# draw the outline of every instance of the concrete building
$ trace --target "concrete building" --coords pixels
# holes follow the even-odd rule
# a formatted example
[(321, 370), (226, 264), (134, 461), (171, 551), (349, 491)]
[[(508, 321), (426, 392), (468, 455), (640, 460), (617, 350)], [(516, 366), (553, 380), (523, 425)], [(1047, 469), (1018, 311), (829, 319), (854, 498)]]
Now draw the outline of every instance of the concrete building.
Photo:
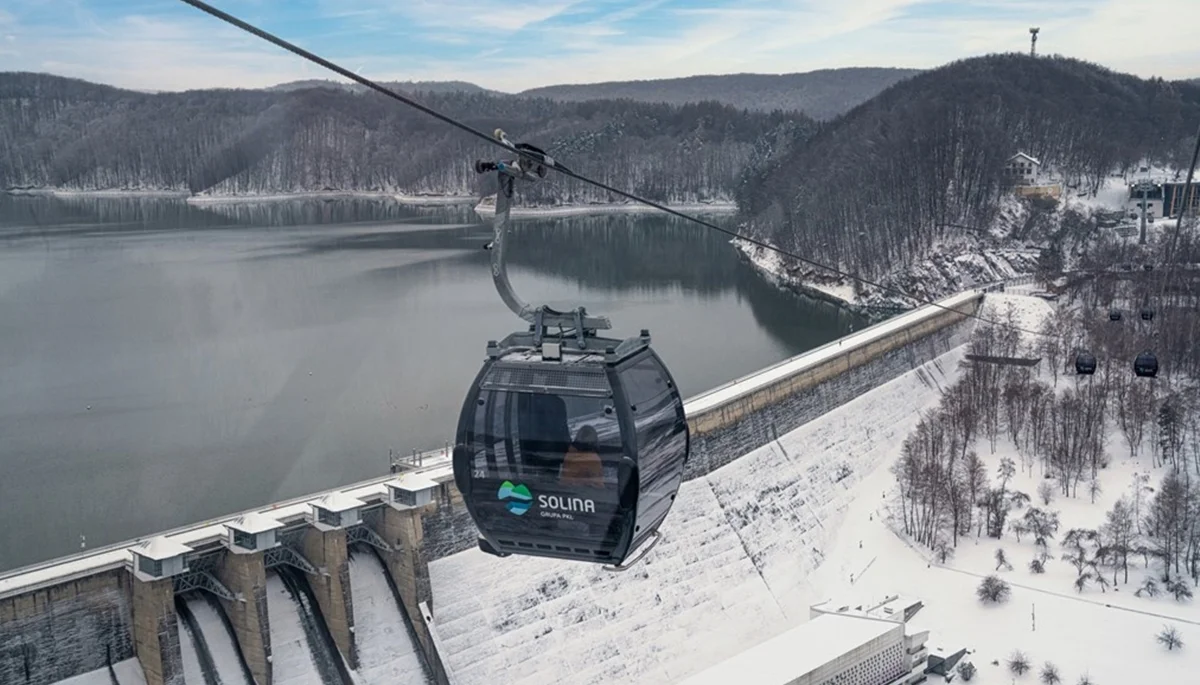
[(892, 608), (887, 618), (878, 618), (862, 611), (841, 613), (834, 611), (810, 610), (816, 615), (810, 621), (762, 643), (684, 681), (679, 685), (725, 685), (742, 682), (758, 685), (905, 685), (925, 680), (925, 643), (928, 631), (910, 637), (905, 631), (904, 617), (910, 608), (914, 614), (921, 606), (917, 601), (913, 610), (912, 604)]
[(1128, 184), (1128, 196), (1126, 202), (1126, 207), (1129, 213), (1129, 219), (1139, 219), (1144, 196), (1147, 220), (1151, 222), (1163, 215), (1164, 199), (1164, 191), (1163, 184), (1155, 181), (1145, 179)]

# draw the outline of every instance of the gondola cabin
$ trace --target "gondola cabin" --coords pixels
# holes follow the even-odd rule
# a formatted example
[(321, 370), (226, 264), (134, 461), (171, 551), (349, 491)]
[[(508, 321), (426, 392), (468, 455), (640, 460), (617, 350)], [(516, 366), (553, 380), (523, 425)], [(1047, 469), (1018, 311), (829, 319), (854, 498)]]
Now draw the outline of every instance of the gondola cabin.
[(1114, 322), (1122, 320), (1122, 314), (1120, 310), (1115, 308), (1109, 310), (1109, 320)]
[(1143, 307), (1140, 312), (1140, 316), (1142, 320), (1147, 321), (1151, 321), (1154, 317), (1154, 310), (1149, 307)]
[(649, 345), (648, 332), (608, 348), (575, 350), (573, 340), (506, 349), (489, 342), (489, 357), (467, 396), (460, 416), (453, 464), (456, 482), (481, 535), (480, 548), (497, 555), (519, 554), (618, 565), (649, 541), (670, 509), (682, 480), (690, 439), (681, 396), (667, 368)]
[(1097, 365), (1097, 361), (1094, 355), (1087, 352), (1080, 352), (1076, 355), (1075, 362), (1075, 368), (1078, 375), (1091, 375), (1095, 373)]
[(1158, 361), (1155, 355), (1149, 351), (1144, 351), (1135, 358), (1134, 365), (1134, 371), (1136, 376), (1154, 378), (1156, 377), (1159, 369)]

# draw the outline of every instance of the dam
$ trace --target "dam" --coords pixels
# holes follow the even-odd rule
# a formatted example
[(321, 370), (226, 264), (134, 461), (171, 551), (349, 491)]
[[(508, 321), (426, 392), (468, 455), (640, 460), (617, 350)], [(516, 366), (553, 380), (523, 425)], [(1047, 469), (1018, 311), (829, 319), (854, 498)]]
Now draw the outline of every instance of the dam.
[[(694, 397), (684, 404), (692, 436), (692, 454), (674, 511), (663, 528), (664, 540), (639, 568), (615, 575), (587, 565), (532, 558), (495, 559), (475, 550), (476, 531), (453, 484), (448, 448), (413, 456), (377, 478), (0, 574), (0, 683), (40, 685), (250, 683), (258, 685), (411, 683), (558, 682), (568, 672), (575, 683), (675, 682), (773, 634), (808, 610), (803, 575), (820, 564), (821, 550), (856, 473), (902, 438), (950, 379), (989, 289), (980, 287), (913, 310)], [(786, 543), (767, 532), (782, 527), (790, 531)], [(543, 640), (533, 655), (518, 646)], [(753, 621), (711, 620), (748, 614)]]

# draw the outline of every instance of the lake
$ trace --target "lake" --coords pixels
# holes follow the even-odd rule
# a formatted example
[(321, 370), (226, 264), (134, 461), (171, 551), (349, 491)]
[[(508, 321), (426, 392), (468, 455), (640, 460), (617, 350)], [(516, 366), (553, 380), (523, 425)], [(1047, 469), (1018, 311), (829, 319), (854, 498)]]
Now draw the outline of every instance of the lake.
[[(384, 474), (390, 454), (440, 447), (452, 437), (463, 396), (485, 357), (485, 343), (526, 326), (503, 306), (492, 285), (488, 266), (490, 226), (466, 206), (418, 208), (381, 200), (298, 200), (275, 203), (196, 206), (174, 199), (0, 196), (0, 497), (6, 522), (0, 529), (0, 571), (80, 550), (83, 535), (89, 548)], [(861, 328), (865, 321), (829, 305), (784, 292), (755, 273), (721, 234), (665, 215), (612, 214), (598, 216), (519, 220), (510, 247), (510, 275), (518, 292), (529, 301), (566, 309), (579, 304), (613, 319), (612, 335), (629, 336), (646, 327), (686, 398)]]

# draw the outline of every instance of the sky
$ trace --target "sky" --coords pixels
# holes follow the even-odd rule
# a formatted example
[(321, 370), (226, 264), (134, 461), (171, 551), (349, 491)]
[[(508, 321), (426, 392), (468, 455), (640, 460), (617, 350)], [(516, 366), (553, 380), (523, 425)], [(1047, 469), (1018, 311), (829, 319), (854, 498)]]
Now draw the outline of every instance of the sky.
[[(508, 93), (543, 85), (746, 72), (789, 73), (850, 66), (931, 67), (974, 55), (1029, 50), (1029, 26), (1040, 26), (1038, 53), (1057, 53), (1099, 63), (1119, 71), (1170, 79), (1200, 77), (1200, 41), (1191, 35), (1200, 24), (1199, 0), (822, 0), (212, 0), (215, 6), (373, 80), (463, 80)], [(179, 90), (215, 87), (261, 87), (298, 79), (339, 77), (177, 0), (5, 0), (0, 5), (0, 70), (46, 72), (141, 90)]]

